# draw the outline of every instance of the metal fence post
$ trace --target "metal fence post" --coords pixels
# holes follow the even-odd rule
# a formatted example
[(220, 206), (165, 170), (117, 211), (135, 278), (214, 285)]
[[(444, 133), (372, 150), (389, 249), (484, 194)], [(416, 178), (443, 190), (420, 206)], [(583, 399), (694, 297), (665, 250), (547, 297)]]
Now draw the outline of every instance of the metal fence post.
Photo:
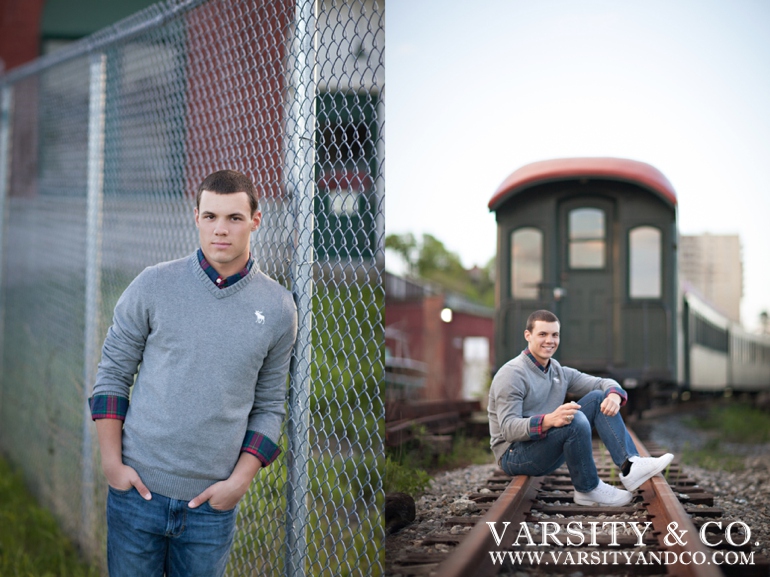
[[(10, 177), (10, 154), (11, 114), (13, 89), (9, 84), (0, 89), (0, 304), (2, 300), (2, 275), (5, 252), (4, 229)], [(2, 369), (4, 331), (2, 315), (0, 315), (0, 372)], [(2, 412), (3, 386), (0, 386), (0, 415)]]
[(90, 412), (87, 401), (95, 377), (99, 354), (101, 283), (101, 245), (102, 229), (105, 109), (106, 75), (106, 56), (102, 52), (91, 55), (89, 71), (89, 122), (88, 129), (86, 263), (84, 377), (84, 404), (82, 450), (82, 532), (86, 538), (83, 542), (93, 542), (94, 532), (94, 475)]
[(292, 58), (291, 81), (292, 98), (288, 121), (287, 173), (289, 189), (293, 194), (293, 205), (296, 239), (291, 271), (293, 290), (298, 310), (299, 323), (289, 396), (289, 416), (287, 429), (289, 448), (287, 480), (286, 542), (286, 558), (285, 573), (288, 577), (305, 575), (307, 559), (308, 500), (309, 482), (308, 469), (310, 456), (309, 441), (313, 314), (312, 305), (314, 289), (314, 224), (315, 106), (316, 95), (315, 62), (315, 3), (311, 0), (297, 0), (295, 6), (294, 36), (291, 54)]

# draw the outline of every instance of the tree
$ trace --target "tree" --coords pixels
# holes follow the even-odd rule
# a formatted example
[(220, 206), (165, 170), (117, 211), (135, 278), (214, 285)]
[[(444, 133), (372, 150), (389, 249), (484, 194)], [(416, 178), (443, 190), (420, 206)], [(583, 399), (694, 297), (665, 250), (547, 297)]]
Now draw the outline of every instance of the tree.
[(403, 257), (412, 275), (441, 286), (447, 290), (458, 293), (476, 302), (489, 306), (494, 306), (494, 283), (493, 279), (494, 257), (482, 268), (475, 266), (469, 270), (465, 269), (458, 254), (448, 250), (442, 242), (430, 234), (424, 234), (419, 244), (411, 232), (401, 235), (387, 235), (385, 243), (386, 248), (392, 249)]
[(416, 275), (416, 261), (418, 249), (416, 241), (414, 237), (410, 232), (402, 235), (391, 234), (386, 236), (385, 243), (385, 248), (390, 249), (401, 255), (408, 267), (410, 275)]

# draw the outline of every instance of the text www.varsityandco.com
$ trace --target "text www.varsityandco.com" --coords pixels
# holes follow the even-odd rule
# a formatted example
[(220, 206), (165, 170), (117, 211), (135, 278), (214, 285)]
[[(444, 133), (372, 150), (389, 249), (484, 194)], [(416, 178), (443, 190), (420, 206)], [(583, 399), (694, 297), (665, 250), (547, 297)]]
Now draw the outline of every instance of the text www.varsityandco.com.
[(754, 552), (716, 551), (712, 552), (708, 555), (702, 552), (685, 552), (677, 553), (670, 551), (629, 552), (623, 551), (578, 551), (574, 552), (564, 551), (489, 551), (493, 564), (500, 565), (507, 563), (518, 565), (528, 564), (533, 565), (632, 565), (672, 565), (676, 564), (689, 565), (754, 565)]
[[(486, 522), (496, 545), (500, 548), (506, 534), (513, 538), (508, 542), (512, 548), (557, 546), (564, 547), (598, 547), (597, 536), (600, 531), (610, 535), (609, 547), (618, 547), (618, 533), (636, 535), (635, 551), (604, 550), (584, 551), (527, 550), (489, 551), (493, 564), (511, 563), (517, 565), (525, 564), (584, 565), (619, 565), (624, 564), (647, 565), (670, 565), (674, 564), (691, 565), (754, 565), (754, 552), (713, 550), (709, 552), (697, 551), (640, 551), (638, 547), (646, 547), (644, 536), (653, 527), (651, 522), (642, 523), (630, 521), (594, 522), (584, 523), (577, 521), (563, 526), (554, 522), (540, 521), (535, 535), (541, 540), (536, 542), (528, 523), (521, 522), (515, 538), (509, 528), (510, 522), (503, 522), (500, 528), (496, 522)], [(738, 521), (729, 524), (723, 528), (721, 522), (709, 521), (702, 526), (698, 535), (702, 544), (711, 547), (719, 546), (725, 541), (735, 547), (742, 547), (750, 541), (752, 531), (745, 523)], [(666, 546), (686, 546), (689, 538), (686, 530), (680, 530), (676, 521), (668, 525), (663, 541)], [(720, 530), (724, 531), (720, 538), (712, 533)]]

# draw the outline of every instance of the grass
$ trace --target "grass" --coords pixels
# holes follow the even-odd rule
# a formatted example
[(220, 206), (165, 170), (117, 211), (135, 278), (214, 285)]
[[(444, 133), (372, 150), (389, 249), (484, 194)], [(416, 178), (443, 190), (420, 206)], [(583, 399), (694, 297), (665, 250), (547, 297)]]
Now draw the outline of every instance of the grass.
[(700, 449), (693, 449), (686, 445), (682, 452), (681, 458), (685, 464), (692, 465), (711, 470), (723, 470), (731, 472), (736, 472), (741, 471), (745, 468), (743, 457), (727, 452), (721, 448), (721, 444), (719, 439), (711, 439)]
[(383, 483), (385, 493), (401, 492), (413, 495), (423, 492), (427, 487), (430, 481), (430, 475), (423, 469), (416, 467), (403, 464), (396, 459), (388, 456), (385, 463), (385, 471)]
[(478, 439), (480, 438), (467, 437), (461, 433), (454, 437), (451, 453), (441, 454), (437, 457), (437, 466), (438, 470), (459, 468), (471, 465), (490, 464), (494, 462), (488, 438)]
[(745, 443), (764, 443), (770, 441), (770, 414), (744, 403), (711, 408), (707, 417), (693, 417), (687, 424), (692, 427), (716, 432), (720, 438), (727, 441)]
[(415, 440), (407, 444), (386, 451), (385, 471), (383, 485), (385, 493), (402, 492), (414, 495), (421, 493), (427, 488), (432, 475), (445, 470), (459, 468), (475, 464), (491, 464), (493, 460), (488, 439), (478, 439), (459, 433), (453, 437), (451, 451), (444, 453), (437, 453), (431, 442), (423, 439), (426, 431), (417, 431)]
[(82, 562), (72, 543), (61, 532), (52, 514), (38, 505), (26, 488), (20, 475), (12, 471), (6, 461), (0, 459), (0, 575), (15, 575), (27, 577), (95, 577), (99, 574), (97, 570)]
[(700, 449), (694, 449), (686, 445), (682, 453), (683, 463), (694, 465), (713, 470), (740, 471), (744, 469), (744, 458), (722, 448), (722, 441), (750, 444), (770, 442), (770, 414), (745, 403), (722, 406), (712, 407), (707, 415), (688, 419), (685, 423), (690, 427), (711, 432), (714, 436)]

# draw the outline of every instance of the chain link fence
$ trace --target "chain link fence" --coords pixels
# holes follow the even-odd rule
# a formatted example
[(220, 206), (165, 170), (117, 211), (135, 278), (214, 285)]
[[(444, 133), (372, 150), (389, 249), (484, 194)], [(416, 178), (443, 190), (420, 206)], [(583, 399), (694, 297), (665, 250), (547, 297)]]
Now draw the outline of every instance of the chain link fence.
[(0, 331), (0, 449), (23, 470), (28, 483), (94, 563), (104, 568), (106, 482), (101, 474), (95, 432), (86, 404), (114, 305), (130, 281), (146, 266), (187, 255), (198, 247), (193, 217), (194, 190), (208, 173), (225, 167), (239, 170), (253, 177), (261, 194), (262, 225), (252, 239), (252, 251), (261, 269), (293, 291), (299, 310), (299, 332), (287, 392), (288, 414), (280, 459), (260, 474), (242, 503), (228, 575), (381, 575), (383, 560), (382, 486), (384, 410), (379, 388), (383, 377), (384, 112), (384, 0), (261, 0), (166, 0), (115, 25), (0, 77), (1, 306)]

